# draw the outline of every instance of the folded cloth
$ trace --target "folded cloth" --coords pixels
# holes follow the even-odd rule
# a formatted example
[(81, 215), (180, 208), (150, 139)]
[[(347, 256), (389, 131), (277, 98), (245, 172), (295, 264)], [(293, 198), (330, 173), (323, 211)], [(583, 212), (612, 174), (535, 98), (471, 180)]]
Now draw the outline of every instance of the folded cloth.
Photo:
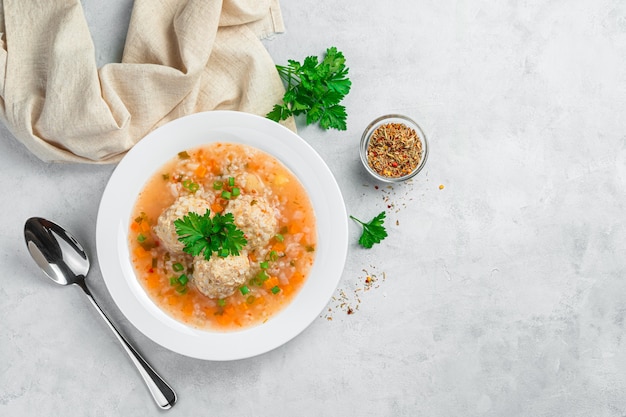
[(285, 91), (272, 60), (259, 39), (284, 30), (278, 0), (135, 0), (121, 63), (107, 64), (98, 69), (93, 44), (79, 0), (0, 0), (2, 7), (0, 11), (0, 117), (14, 136), (40, 159), (52, 162), (117, 162), (132, 146), (153, 129), (180, 116), (205, 110), (228, 109), (264, 115), (280, 100)]

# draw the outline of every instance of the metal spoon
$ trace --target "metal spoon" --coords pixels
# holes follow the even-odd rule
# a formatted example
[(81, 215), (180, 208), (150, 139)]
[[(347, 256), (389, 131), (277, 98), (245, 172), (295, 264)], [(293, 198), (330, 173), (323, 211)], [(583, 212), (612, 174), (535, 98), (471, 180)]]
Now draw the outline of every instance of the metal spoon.
[(108, 325), (122, 345), (144, 380), (157, 405), (163, 409), (169, 409), (174, 405), (177, 399), (175, 392), (169, 386), (150, 366), (119, 332), (94, 299), (85, 283), (85, 278), (89, 270), (90, 264), (87, 254), (77, 240), (68, 232), (58, 225), (45, 219), (36, 217), (27, 219), (24, 230), (26, 244), (32, 257), (48, 277), (58, 284), (63, 285), (75, 284), (83, 290), (93, 305)]

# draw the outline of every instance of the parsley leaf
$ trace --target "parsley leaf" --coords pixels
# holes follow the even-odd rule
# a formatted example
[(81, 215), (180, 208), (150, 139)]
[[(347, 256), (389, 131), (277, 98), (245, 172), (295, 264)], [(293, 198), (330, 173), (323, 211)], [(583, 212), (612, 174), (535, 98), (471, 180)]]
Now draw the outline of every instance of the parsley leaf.
[(276, 66), (280, 76), (286, 85), (286, 91), (284, 95), (282, 104), (276, 104), (266, 117), (277, 122), (294, 115), (306, 114), (306, 125), (318, 122), (323, 129), (333, 128), (339, 130), (347, 130), (346, 121), (347, 117), (346, 108), (338, 103), (350, 92), (351, 82), (347, 76), (349, 70), (345, 65), (345, 56), (334, 47), (327, 48), (325, 58), (320, 63), (317, 56), (307, 56), (302, 63), (294, 60), (288, 60), (288, 66)]
[(224, 215), (217, 213), (211, 219), (209, 210), (202, 216), (194, 212), (190, 212), (182, 218), (174, 221), (174, 223), (179, 239), (177, 239), (185, 245), (183, 251), (197, 257), (201, 255), (208, 261), (213, 253), (217, 253), (219, 256), (224, 257), (231, 255), (238, 256), (240, 252), (247, 242), (242, 231), (235, 226), (233, 213), (228, 213)]
[(361, 224), (363, 227), (363, 231), (361, 236), (359, 240), (360, 245), (366, 248), (370, 248), (376, 243), (380, 243), (386, 236), (387, 238), (387, 233), (383, 224), (386, 214), (384, 210), (368, 223), (365, 223), (351, 215), (350, 218)]

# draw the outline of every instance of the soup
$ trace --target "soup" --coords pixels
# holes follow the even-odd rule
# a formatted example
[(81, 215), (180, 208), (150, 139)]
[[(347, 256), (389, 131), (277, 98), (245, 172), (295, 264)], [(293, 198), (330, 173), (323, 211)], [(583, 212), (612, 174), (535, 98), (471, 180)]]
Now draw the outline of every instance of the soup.
[[(279, 161), (270, 155), (250, 146), (230, 143), (215, 143), (179, 153), (150, 178), (139, 195), (130, 221), (129, 244), (131, 258), (138, 280), (154, 302), (172, 317), (195, 328), (228, 331), (262, 324), (292, 301), (306, 279), (314, 261), (317, 239), (314, 210), (304, 188), (296, 177)], [(180, 222), (195, 216), (205, 219), (231, 219), (246, 241), (239, 250), (229, 254), (216, 252), (208, 256), (203, 253), (193, 256), (181, 238)]]

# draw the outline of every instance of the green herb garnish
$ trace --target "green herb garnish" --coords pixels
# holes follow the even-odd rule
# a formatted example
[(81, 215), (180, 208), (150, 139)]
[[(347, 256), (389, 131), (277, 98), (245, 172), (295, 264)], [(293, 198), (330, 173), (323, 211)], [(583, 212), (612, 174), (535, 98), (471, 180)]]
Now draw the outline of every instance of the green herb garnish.
[(276, 66), (281, 79), (286, 83), (286, 91), (283, 97), (283, 104), (276, 104), (273, 109), (266, 117), (275, 121), (285, 120), (292, 115), (306, 114), (306, 125), (318, 122), (323, 129), (333, 128), (339, 130), (347, 130), (346, 121), (347, 115), (345, 107), (339, 104), (344, 97), (350, 92), (351, 82), (347, 76), (349, 70), (345, 65), (345, 57), (334, 47), (326, 49), (326, 55), (320, 64), (316, 56), (309, 56), (305, 58), (302, 64), (294, 60), (288, 60), (288, 66)]
[(209, 210), (203, 215), (192, 212), (180, 219), (175, 220), (174, 224), (179, 238), (177, 239), (185, 245), (183, 251), (194, 256), (203, 255), (206, 260), (209, 260), (212, 254), (215, 253), (222, 257), (233, 255), (238, 256), (240, 252), (247, 242), (242, 231), (236, 227), (232, 213), (223, 214), (217, 213), (211, 219)]
[(363, 231), (361, 236), (359, 240), (360, 245), (366, 248), (370, 248), (376, 243), (380, 243), (386, 236), (387, 238), (387, 233), (383, 224), (386, 215), (385, 211), (383, 211), (368, 223), (365, 223), (351, 215), (350, 218), (359, 223), (363, 226)]

